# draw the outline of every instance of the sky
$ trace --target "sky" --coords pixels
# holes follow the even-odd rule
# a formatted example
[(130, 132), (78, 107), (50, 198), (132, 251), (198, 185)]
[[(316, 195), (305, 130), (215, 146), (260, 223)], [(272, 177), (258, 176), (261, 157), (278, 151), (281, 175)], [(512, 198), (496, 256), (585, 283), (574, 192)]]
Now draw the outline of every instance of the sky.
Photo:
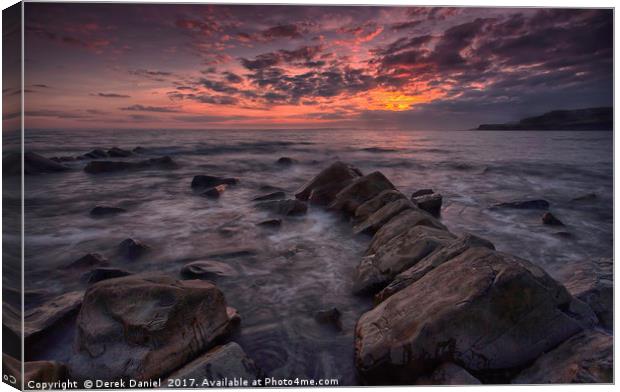
[(185, 5), (139, 4), (25, 4), (25, 120), (27, 128), (205, 128), (371, 128), (424, 130), (473, 128), (482, 123), (511, 121), (550, 110), (613, 105), (613, 15), (611, 10), (582, 9), (386, 7)]

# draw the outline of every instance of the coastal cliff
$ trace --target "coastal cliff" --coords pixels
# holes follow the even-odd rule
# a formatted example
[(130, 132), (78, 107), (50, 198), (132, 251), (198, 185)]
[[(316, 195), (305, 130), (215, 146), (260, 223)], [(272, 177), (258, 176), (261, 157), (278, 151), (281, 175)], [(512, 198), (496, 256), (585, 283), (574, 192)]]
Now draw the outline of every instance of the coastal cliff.
[(613, 130), (613, 107), (599, 107), (597, 108), (592, 108), (573, 110), (557, 110), (548, 112), (541, 115), (522, 119), (517, 122), (496, 124), (481, 124), (475, 130)]

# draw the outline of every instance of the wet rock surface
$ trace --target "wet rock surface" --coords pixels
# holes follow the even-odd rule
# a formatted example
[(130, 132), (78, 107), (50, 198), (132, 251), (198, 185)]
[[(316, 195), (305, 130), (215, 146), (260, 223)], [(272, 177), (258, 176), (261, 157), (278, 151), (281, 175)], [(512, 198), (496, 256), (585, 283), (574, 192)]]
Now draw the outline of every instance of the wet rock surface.
[(394, 185), (380, 172), (374, 172), (355, 179), (348, 185), (335, 195), (333, 202), (328, 207), (333, 210), (340, 210), (352, 215), (363, 203), (371, 199), (381, 193), (382, 191), (395, 189)]
[(212, 260), (207, 260), (203, 261), (197, 261), (187, 264), (182, 268), (181, 273), (184, 277), (203, 279), (214, 279), (220, 277), (233, 277), (238, 275), (236, 270), (225, 263)]
[(267, 210), (276, 213), (276, 214), (289, 216), (306, 214), (307, 210), (307, 206), (304, 202), (294, 199), (287, 199), (285, 200), (279, 200), (265, 201), (257, 203), (256, 206), (257, 208)]
[(541, 219), (542, 219), (543, 224), (553, 226), (564, 226), (563, 222), (561, 221), (557, 218), (550, 212), (545, 212), (542, 217)]
[(574, 299), (565, 288), (553, 280), (541, 269), (528, 262), (485, 248), (473, 248), (434, 269), (412, 284), (389, 298), (361, 317), (356, 326), (356, 361), (358, 368), (371, 383), (392, 381), (410, 383), (443, 360), (462, 364), (467, 369), (478, 373), (523, 366), (581, 330), (588, 315), (575, 315), (573, 308)]
[[(30, 382), (39, 382), (52, 383), (56, 381), (66, 381), (68, 377), (68, 369), (64, 364), (54, 361), (28, 361), (23, 363), (24, 369), (24, 383), (27, 387)], [(15, 377), (18, 387), (21, 387), (21, 383), (22, 363), (9, 355), (4, 354), (2, 355), (3, 369), (3, 374)]]
[[(248, 357), (241, 347), (236, 343), (232, 342), (227, 344), (215, 347), (209, 351), (173, 373), (168, 378), (171, 380), (184, 380), (192, 379), (197, 380), (200, 384), (204, 380), (214, 381), (221, 380), (226, 378), (230, 379), (239, 378), (246, 380), (250, 383), (260, 377), (261, 373), (255, 364), (253, 360)], [(198, 384), (198, 387), (207, 387)]]
[(325, 196), (326, 201), (330, 201), (335, 195), (349, 183), (362, 175), (359, 170), (349, 165), (339, 161), (337, 161), (322, 171), (297, 191), (295, 197), (301, 200), (308, 200), (312, 192), (318, 189), (329, 189)]
[[(59, 322), (68, 317), (75, 314), (79, 310), (82, 303), (83, 292), (75, 291), (63, 294), (44, 303), (35, 308), (24, 313), (24, 322), (23, 335), (26, 340), (48, 332), (56, 326)], [(20, 328), (13, 332), (20, 336)]]
[[(61, 172), (69, 170), (69, 168), (57, 162), (53, 161), (33, 152), (27, 152), (23, 154), (23, 173), (26, 175), (33, 175), (49, 173)], [(3, 157), (3, 161), (2, 163), (4, 176), (14, 176), (21, 175), (22, 171), (22, 154), (18, 153), (10, 153)]]
[(138, 240), (130, 238), (127, 238), (121, 242), (118, 246), (117, 251), (118, 255), (126, 260), (133, 261), (141, 257), (149, 251), (150, 247)]
[(440, 215), (443, 199), (442, 195), (438, 193), (433, 193), (431, 194), (425, 194), (412, 197), (412, 201), (421, 209), (427, 212), (436, 217)]
[(221, 177), (206, 175), (198, 175), (193, 178), (191, 184), (191, 188), (206, 188), (215, 187), (219, 185), (236, 185), (239, 181), (235, 178), (229, 178)]
[(121, 277), (127, 276), (133, 274), (126, 270), (122, 269), (109, 267), (110, 268), (101, 267), (103, 268), (96, 268), (84, 274), (82, 279), (88, 284), (93, 284), (103, 280)]
[(161, 274), (141, 274), (101, 281), (91, 286), (84, 295), (84, 302), (77, 319), (77, 334), (75, 344), (75, 354), (70, 362), (71, 374), (78, 380), (91, 378), (96, 373), (99, 379), (108, 380), (123, 378), (146, 380), (163, 376), (186, 364), (212, 345), (216, 339), (229, 331), (231, 321), (227, 312), (226, 302), (222, 293), (216, 286), (208, 282), (198, 280), (178, 281)]
[(543, 199), (534, 199), (532, 200), (516, 201), (500, 203), (495, 205), (494, 208), (519, 209), (525, 209), (544, 210), (549, 208), (550, 206), (549, 202)]
[(64, 267), (64, 269), (72, 269), (70, 270), (78, 269), (91, 268), (95, 266), (103, 266), (108, 264), (108, 260), (100, 254), (96, 253), (90, 253), (78, 259)]
[(556, 384), (579, 383), (613, 383), (613, 337), (606, 333), (593, 330), (588, 330), (574, 336), (539, 358), (529, 367), (520, 373), (512, 382), (516, 384)]
[(277, 192), (272, 192), (264, 195), (258, 196), (252, 199), (252, 201), (262, 201), (277, 200), (281, 200), (286, 198), (286, 193), (282, 191), (275, 191)]
[(613, 262), (611, 259), (601, 258), (580, 263), (577, 267), (571, 268), (571, 272), (564, 280), (564, 284), (571, 294), (589, 305), (597, 315), (602, 326), (610, 330), (613, 329)]

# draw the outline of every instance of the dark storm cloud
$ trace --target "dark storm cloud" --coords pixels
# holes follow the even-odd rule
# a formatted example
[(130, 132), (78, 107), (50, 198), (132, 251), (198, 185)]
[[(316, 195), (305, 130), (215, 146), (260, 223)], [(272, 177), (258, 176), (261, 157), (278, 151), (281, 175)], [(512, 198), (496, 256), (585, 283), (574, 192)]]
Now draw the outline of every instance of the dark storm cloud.
[[(309, 63), (321, 53), (323, 47), (316, 45), (318, 46), (303, 46), (293, 50), (284, 50), (284, 49), (274, 52), (264, 53), (257, 56), (252, 61), (244, 58), (240, 59), (241, 64), (247, 69), (253, 71), (264, 69), (285, 63), (301, 66), (304, 66)], [(324, 65), (324, 62), (316, 62), (316, 64)]]
[(158, 106), (148, 106), (137, 104), (131, 106), (120, 108), (120, 110), (127, 111), (134, 111), (149, 112), (166, 113), (170, 113), (179, 112), (178, 108)]
[(228, 84), (222, 81), (217, 81), (206, 79), (200, 79), (199, 84), (208, 89), (219, 93), (234, 94), (238, 92), (238, 90), (236, 87), (228, 85)]
[(298, 26), (294, 24), (289, 24), (285, 25), (280, 25), (271, 27), (267, 29), (262, 32), (262, 36), (266, 38), (298, 38), (302, 36), (301, 32)]
[(140, 69), (129, 70), (129, 74), (133, 75), (156, 81), (160, 81), (162, 82), (167, 80), (167, 78), (173, 76), (172, 72), (154, 70)]
[(240, 83), (243, 81), (243, 78), (236, 74), (232, 72), (227, 72), (229, 71), (223, 73), (223, 74), (228, 82), (235, 84)]

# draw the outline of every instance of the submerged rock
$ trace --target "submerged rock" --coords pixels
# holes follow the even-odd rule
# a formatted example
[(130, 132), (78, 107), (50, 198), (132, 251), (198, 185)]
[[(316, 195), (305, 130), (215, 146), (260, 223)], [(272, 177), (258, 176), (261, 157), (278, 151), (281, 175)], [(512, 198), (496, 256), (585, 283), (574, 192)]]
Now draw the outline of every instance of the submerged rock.
[(95, 149), (85, 154), (84, 155), (85, 158), (95, 159), (100, 158), (104, 158), (108, 157), (108, 155), (104, 150), (100, 149)]
[(202, 384), (203, 380), (207, 380), (212, 382), (227, 379), (240, 379), (247, 380), (250, 384), (260, 377), (260, 372), (253, 360), (251, 360), (237, 343), (232, 342), (214, 348), (173, 373), (167, 378), (171, 380), (182, 380), (193, 379), (198, 381), (197, 387), (208, 387)]
[(592, 323), (593, 314), (540, 268), (526, 261), (482, 247), (469, 249), (458, 256), (430, 271), (420, 279), (390, 297), (362, 316), (357, 323), (355, 335), (355, 355), (357, 368), (369, 383), (412, 383), (420, 375), (427, 374), (442, 362), (454, 362), (477, 374), (522, 367)]
[(430, 195), (435, 193), (432, 189), (424, 188), (426, 189), (421, 189), (413, 192), (411, 196), (411, 199), (413, 199), (417, 197), (426, 195)]
[(599, 331), (589, 330), (572, 337), (554, 349), (538, 358), (532, 365), (520, 373), (511, 383), (517, 384), (559, 384), (582, 383), (613, 383), (613, 336)]
[(229, 178), (219, 177), (207, 175), (198, 175), (193, 178), (191, 185), (192, 188), (199, 188), (201, 187), (205, 188), (214, 187), (220, 185), (236, 185), (239, 181), (235, 178)]
[(405, 210), (414, 208), (412, 202), (404, 198), (400, 198), (385, 205), (370, 215), (367, 219), (353, 227), (353, 231), (357, 234), (365, 232), (373, 234), (393, 218)]
[(377, 252), (363, 257), (361, 262), (356, 271), (353, 289), (355, 293), (373, 293), (388, 285), (396, 275), (414, 265), (437, 249), (445, 246), (454, 240), (455, 236), (447, 231), (425, 226), (415, 226), (398, 235), (380, 247)]
[(124, 209), (119, 207), (105, 206), (95, 206), (90, 212), (91, 217), (92, 216), (99, 217), (113, 215), (126, 212), (127, 210)]
[(412, 198), (412, 201), (421, 209), (428, 212), (436, 217), (440, 215), (442, 203), (442, 195), (438, 193), (431, 194), (427, 194), (419, 196)]
[(571, 199), (571, 202), (588, 202), (596, 200), (598, 197), (596, 193), (588, 193)]
[(131, 272), (122, 269), (116, 268), (96, 268), (85, 274), (82, 279), (89, 284), (93, 284), (104, 280), (121, 277), (128, 276), (132, 274)]
[(210, 346), (219, 337), (229, 332), (231, 324), (224, 297), (220, 290), (210, 282), (198, 280), (178, 281), (161, 274), (141, 274), (102, 281), (90, 286), (85, 295), (83, 305), (77, 320), (77, 334), (75, 342), (75, 352), (70, 361), (71, 374), (76, 380), (90, 379), (95, 375), (102, 380), (114, 380), (125, 378), (140, 380), (157, 379), (186, 364)]
[(589, 305), (597, 315), (602, 326), (609, 329), (613, 329), (613, 260), (606, 258), (602, 258), (584, 262), (580, 262), (571, 268), (571, 274), (564, 280), (564, 284), (571, 294)]
[(220, 197), (223, 192), (227, 189), (227, 185), (223, 184), (212, 187), (200, 193), (202, 194), (199, 195), (209, 198), (216, 199)]
[(260, 201), (277, 200), (281, 200), (286, 198), (286, 193), (282, 191), (278, 191), (274, 192), (253, 198), (252, 201)]
[(306, 214), (307, 210), (307, 206), (304, 202), (294, 199), (287, 199), (285, 200), (277, 200), (260, 202), (255, 205), (258, 208), (268, 210), (281, 215), (301, 215)]
[(232, 267), (225, 263), (211, 260), (205, 261), (197, 261), (186, 264), (182, 269), (181, 273), (184, 277), (204, 279), (211, 279), (219, 277), (232, 277), (237, 276), (237, 271)]
[(281, 226), (282, 222), (282, 220), (280, 219), (271, 219), (267, 220), (257, 223), (257, 226), (272, 228), (278, 228)]
[(323, 310), (315, 312), (314, 318), (317, 323), (322, 324), (330, 325), (337, 329), (338, 331), (342, 331), (341, 312), (335, 307), (328, 310)]
[(455, 239), (446, 246), (440, 248), (433, 252), (410, 268), (400, 273), (380, 292), (375, 297), (375, 303), (380, 303), (392, 295), (420, 279), (429, 272), (444, 263), (456, 257), (470, 248), (482, 247), (494, 250), (494, 245), (489, 241), (471, 234), (465, 234)]
[(121, 149), (117, 147), (113, 147), (107, 151), (107, 155), (111, 157), (128, 157), (132, 155), (131, 151)]
[(542, 219), (543, 224), (554, 226), (564, 226), (564, 224), (551, 213), (549, 212), (545, 212), (542, 217), (541, 219)]
[(416, 380), (416, 385), (479, 385), (481, 382), (464, 369), (456, 364), (448, 362), (449, 363), (444, 363), (437, 367), (429, 377), (422, 377)]
[(62, 269), (80, 269), (106, 265), (108, 264), (108, 260), (100, 254), (96, 253), (89, 253), (66, 266)]
[[(24, 322), (23, 337), (27, 340), (37, 335), (44, 333), (52, 328), (60, 321), (76, 313), (82, 304), (83, 292), (77, 291), (73, 291), (61, 295), (46, 302), (35, 308), (24, 313)], [(21, 331), (13, 331), (19, 336), (21, 336)]]
[[(23, 156), (23, 173), (26, 175), (34, 175), (48, 173), (61, 172), (69, 170), (69, 168), (59, 163), (32, 152), (26, 152)], [(3, 157), (2, 167), (3, 167), (3, 176), (14, 176), (22, 174), (22, 153), (9, 153)]]
[(152, 169), (176, 169), (178, 166), (168, 155), (160, 158), (153, 158), (137, 162), (119, 161), (91, 161), (84, 167), (84, 171), (90, 174), (96, 174), (135, 170)]
[(139, 258), (143, 255), (150, 250), (150, 247), (137, 240), (131, 238), (127, 238), (120, 243), (118, 247), (118, 254), (123, 257), (131, 261), (135, 260)]
[(331, 190), (328, 192), (324, 191), (326, 200), (325, 204), (329, 204), (334, 196), (349, 183), (354, 179), (359, 177), (363, 174), (357, 169), (340, 161), (337, 161), (319, 173), (311, 180), (304, 185), (295, 193), (295, 197), (301, 200), (308, 200), (312, 191), (319, 188)]
[(395, 189), (394, 185), (380, 172), (374, 172), (364, 176), (354, 179), (350, 184), (345, 187), (335, 196), (334, 200), (328, 207), (333, 210), (341, 210), (349, 214), (353, 215), (358, 207), (359, 207), (365, 202), (373, 198), (386, 190), (391, 190)]
[(276, 162), (276, 164), (283, 166), (290, 166), (298, 162), (296, 160), (289, 157), (280, 157)]
[(543, 210), (548, 209), (550, 205), (549, 202), (543, 199), (537, 199), (533, 200), (517, 201), (500, 203), (495, 205), (494, 208), (522, 209), (539, 209)]

